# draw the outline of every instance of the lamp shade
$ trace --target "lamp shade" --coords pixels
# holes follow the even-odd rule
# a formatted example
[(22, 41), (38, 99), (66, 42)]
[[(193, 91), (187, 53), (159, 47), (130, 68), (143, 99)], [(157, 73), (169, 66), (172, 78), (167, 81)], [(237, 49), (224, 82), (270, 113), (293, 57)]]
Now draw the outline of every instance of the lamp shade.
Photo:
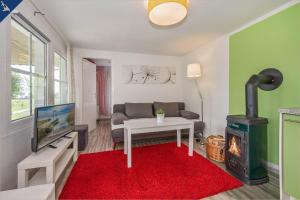
[(188, 0), (148, 0), (148, 15), (151, 22), (157, 25), (162, 26), (166, 26), (173, 25), (180, 22), (181, 21), (187, 16), (187, 12)]
[(187, 67), (187, 77), (190, 78), (197, 78), (201, 77), (201, 68), (200, 64), (196, 63), (192, 63), (194, 64), (189, 64)]

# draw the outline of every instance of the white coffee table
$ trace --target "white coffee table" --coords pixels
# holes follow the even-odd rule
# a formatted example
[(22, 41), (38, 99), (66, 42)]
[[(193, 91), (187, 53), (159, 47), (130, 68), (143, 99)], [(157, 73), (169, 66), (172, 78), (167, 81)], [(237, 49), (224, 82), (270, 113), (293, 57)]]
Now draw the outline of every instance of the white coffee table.
[(181, 147), (181, 130), (184, 129), (189, 129), (189, 149), (188, 154), (189, 156), (193, 156), (193, 145), (194, 129), (194, 125), (193, 121), (178, 117), (171, 117), (169, 118), (165, 118), (164, 122), (162, 123), (158, 123), (156, 119), (157, 118), (136, 119), (132, 120), (128, 120), (124, 122), (124, 154), (127, 154), (127, 167), (131, 169), (132, 163), (132, 135), (134, 134), (138, 134), (152, 132), (157, 132), (166, 131), (177, 130), (177, 147)]

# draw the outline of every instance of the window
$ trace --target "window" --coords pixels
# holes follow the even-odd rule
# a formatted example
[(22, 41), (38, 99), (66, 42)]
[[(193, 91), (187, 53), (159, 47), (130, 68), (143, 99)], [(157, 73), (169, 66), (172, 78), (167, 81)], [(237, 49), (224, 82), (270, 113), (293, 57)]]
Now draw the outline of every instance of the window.
[(47, 41), (34, 31), (34, 28), (30, 28), (29, 24), (22, 20), (13, 18), (11, 22), (11, 120), (16, 120), (31, 116), (33, 115), (34, 108), (37, 107), (46, 105), (46, 67), (46, 61)]
[(67, 69), (67, 64), (66, 59), (63, 58), (63, 57), (56, 53), (54, 53), (54, 90), (55, 96), (54, 101), (55, 105), (68, 103), (68, 88)]

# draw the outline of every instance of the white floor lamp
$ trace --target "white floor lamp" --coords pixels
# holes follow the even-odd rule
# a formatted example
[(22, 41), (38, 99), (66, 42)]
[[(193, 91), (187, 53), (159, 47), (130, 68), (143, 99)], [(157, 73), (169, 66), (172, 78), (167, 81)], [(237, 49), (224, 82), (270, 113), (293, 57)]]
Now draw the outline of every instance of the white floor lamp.
[[(201, 104), (201, 119), (202, 123), (204, 123), (203, 118), (204, 120), (203, 113), (203, 97), (201, 91), (197, 82), (197, 79), (201, 77), (201, 65), (198, 63), (192, 63), (194, 64), (189, 64), (187, 67), (187, 77), (193, 79), (195, 84), (200, 98)], [(201, 143), (203, 143), (203, 132), (202, 134)]]

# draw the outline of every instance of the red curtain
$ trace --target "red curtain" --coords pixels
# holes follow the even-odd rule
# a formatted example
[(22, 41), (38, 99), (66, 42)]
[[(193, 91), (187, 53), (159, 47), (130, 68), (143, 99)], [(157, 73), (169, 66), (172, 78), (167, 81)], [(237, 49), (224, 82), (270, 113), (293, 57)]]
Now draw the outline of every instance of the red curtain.
[(98, 98), (99, 114), (108, 114), (108, 112), (106, 108), (106, 103), (107, 105), (106, 99), (107, 101), (106, 94), (107, 94), (106, 87), (107, 80), (106, 73), (104, 67), (97, 67), (97, 90)]

